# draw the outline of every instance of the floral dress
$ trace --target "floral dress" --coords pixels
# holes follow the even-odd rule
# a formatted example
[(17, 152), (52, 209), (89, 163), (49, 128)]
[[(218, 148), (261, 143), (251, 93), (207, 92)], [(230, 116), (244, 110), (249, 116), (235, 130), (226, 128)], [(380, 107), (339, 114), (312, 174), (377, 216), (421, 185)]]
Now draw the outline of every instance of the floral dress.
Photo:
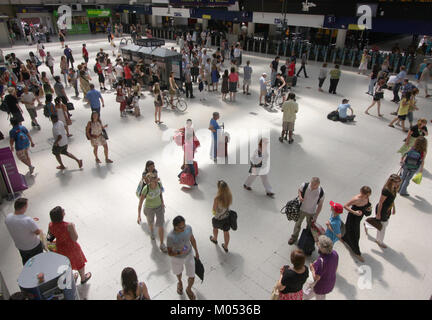
[(102, 132), (103, 127), (101, 123), (102, 122), (96, 121), (98, 122), (90, 122), (90, 138), (91, 144), (93, 147), (102, 146), (106, 144), (106, 139), (103, 137)]

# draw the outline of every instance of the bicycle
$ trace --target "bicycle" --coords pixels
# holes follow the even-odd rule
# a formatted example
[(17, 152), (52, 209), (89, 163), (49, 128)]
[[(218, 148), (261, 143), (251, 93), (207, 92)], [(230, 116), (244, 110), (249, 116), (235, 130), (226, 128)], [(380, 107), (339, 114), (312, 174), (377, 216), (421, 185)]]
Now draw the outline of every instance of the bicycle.
[(268, 102), (269, 103), (270, 107), (270, 109), (273, 109), (274, 105), (281, 107), (281, 106), (283, 102), (283, 89), (281, 90), (276, 89), (269, 86), (267, 90), (268, 94), (267, 95), (266, 102)]
[(172, 106), (170, 100), (171, 100), (171, 96), (167, 90), (166, 90), (162, 93), (164, 101), (164, 105), (163, 108), (167, 108), (169, 106), (174, 107), (175, 110), (177, 110), (181, 112), (185, 112), (187, 108), (187, 103), (179, 91), (177, 91), (175, 97), (174, 95)]

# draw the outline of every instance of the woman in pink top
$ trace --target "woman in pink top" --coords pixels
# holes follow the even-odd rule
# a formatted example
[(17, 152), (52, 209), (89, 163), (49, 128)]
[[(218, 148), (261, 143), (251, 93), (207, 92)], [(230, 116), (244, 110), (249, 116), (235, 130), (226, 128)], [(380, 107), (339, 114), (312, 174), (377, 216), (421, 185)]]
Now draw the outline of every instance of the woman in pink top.
[(237, 88), (239, 88), (239, 81), (238, 83), (239, 77), (237, 72), (236, 72), (234, 67), (232, 67), (231, 70), (231, 72), (229, 76), (229, 83), (230, 101), (235, 101), (235, 93), (237, 92)]

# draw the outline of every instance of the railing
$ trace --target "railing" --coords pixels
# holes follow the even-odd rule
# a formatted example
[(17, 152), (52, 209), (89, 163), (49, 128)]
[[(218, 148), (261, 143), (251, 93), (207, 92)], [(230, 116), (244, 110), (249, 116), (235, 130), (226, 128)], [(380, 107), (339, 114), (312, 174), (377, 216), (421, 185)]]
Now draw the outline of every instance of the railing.
[[(252, 52), (276, 56), (285, 57), (290, 57), (294, 53), (298, 59), (306, 51), (308, 61), (323, 62), (344, 66), (359, 67), (363, 50), (344, 48), (336, 48), (334, 44), (329, 45), (315, 44), (310, 43), (304, 40), (271, 40), (261, 37), (254, 38), (248, 38), (243, 44), (243, 50), (247, 52)], [(405, 66), (409, 73), (415, 73), (417, 70), (412, 70), (416, 64), (416, 57), (411, 55), (394, 54), (386, 52), (374, 52), (370, 51), (371, 58), (368, 64), (368, 69), (372, 69), (373, 65), (377, 62), (381, 65), (385, 59), (389, 56), (389, 69), (393, 72), (399, 72), (401, 66)], [(151, 27), (153, 37), (174, 40), (175, 30)], [(212, 46), (220, 47), (222, 38), (219, 34), (212, 34)]]

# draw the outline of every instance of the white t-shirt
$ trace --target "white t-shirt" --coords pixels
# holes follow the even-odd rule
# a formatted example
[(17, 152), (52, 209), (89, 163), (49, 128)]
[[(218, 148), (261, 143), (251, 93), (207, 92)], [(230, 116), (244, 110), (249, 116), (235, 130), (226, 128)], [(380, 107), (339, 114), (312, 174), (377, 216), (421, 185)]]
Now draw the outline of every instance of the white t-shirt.
[[(316, 210), (320, 192), (321, 190), (321, 186), (314, 190), (311, 190), (311, 186), (309, 182), (309, 185), (305, 192), (304, 199), (300, 208), (300, 210), (310, 214), (315, 214)], [(301, 192), (302, 191), (305, 185), (305, 183), (303, 183), (300, 188)], [(323, 196), (320, 201), (321, 204), (324, 200), (324, 193)]]
[(234, 57), (236, 58), (240, 57), (240, 54), (241, 52), (239, 48), (235, 48), (234, 51)]
[(6, 217), (5, 222), (6, 226), (14, 242), (17, 249), (24, 251), (32, 250), (39, 245), (40, 241), (39, 237), (34, 232), (39, 229), (33, 219), (23, 214), (18, 214), (11, 213)]
[(116, 65), (114, 69), (117, 77), (123, 77), (123, 67), (120, 65)]
[(262, 75), (262, 78), (261, 76), (259, 80), (260, 84), (260, 87), (261, 91), (266, 91), (267, 89), (266, 84), (266, 80)]
[(54, 139), (57, 140), (58, 135), (61, 135), (61, 138), (58, 144), (60, 147), (64, 146), (68, 144), (68, 141), (66, 132), (64, 124), (62, 121), (58, 120), (54, 125), (53, 123), (53, 130), (52, 128)]
[(25, 104), (27, 108), (33, 108), (35, 107), (34, 104), (35, 97), (33, 93), (31, 92), (26, 92), (28, 93), (23, 93), (20, 98), (21, 102)]

